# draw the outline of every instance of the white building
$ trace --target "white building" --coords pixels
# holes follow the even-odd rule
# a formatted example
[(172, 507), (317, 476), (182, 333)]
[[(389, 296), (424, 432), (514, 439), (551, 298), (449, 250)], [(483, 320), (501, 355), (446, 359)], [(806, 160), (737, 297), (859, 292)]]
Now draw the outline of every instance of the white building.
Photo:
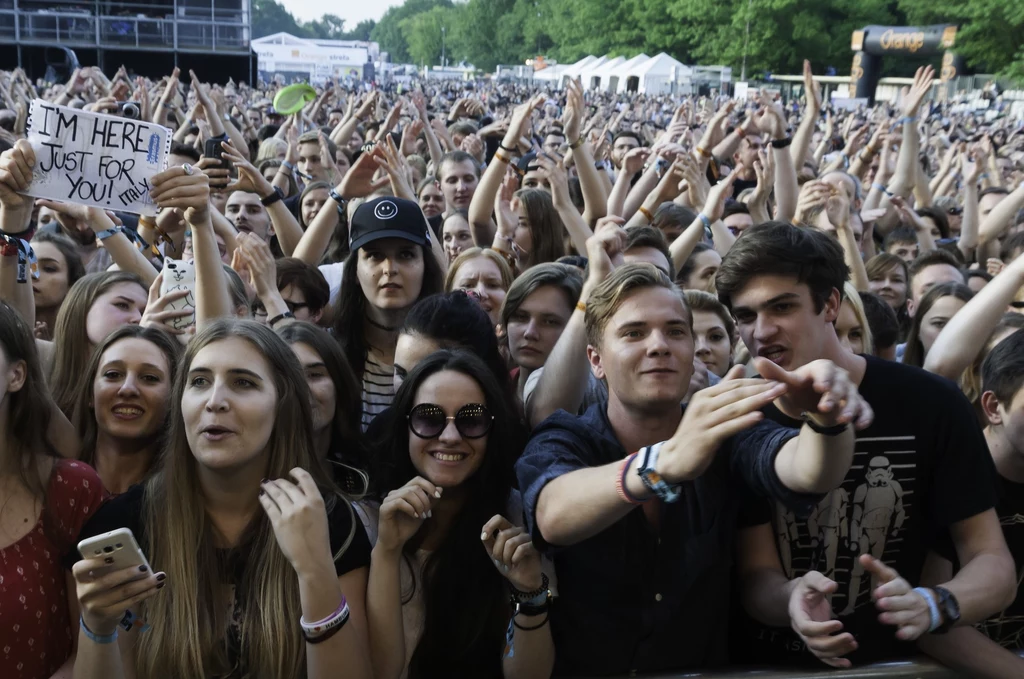
[(307, 81), (313, 84), (322, 84), (327, 78), (361, 80), (373, 77), (372, 68), (366, 68), (381, 56), (379, 44), (375, 42), (326, 40), (300, 38), (283, 32), (251, 40), (252, 50), (257, 53), (259, 78), (265, 81), (277, 78), (289, 83)]

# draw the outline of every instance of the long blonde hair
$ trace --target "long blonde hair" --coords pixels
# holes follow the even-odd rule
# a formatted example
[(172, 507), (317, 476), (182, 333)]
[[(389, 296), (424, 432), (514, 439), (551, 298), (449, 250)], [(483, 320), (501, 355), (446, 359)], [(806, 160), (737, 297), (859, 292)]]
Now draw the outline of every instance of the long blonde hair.
[(336, 490), (314, 448), (310, 394), (300, 366), (291, 348), (270, 329), (253, 321), (219, 320), (196, 335), (188, 345), (174, 384), (169, 431), (161, 469), (146, 484), (142, 517), (147, 530), (148, 552), (154, 569), (166, 571), (172, 589), (145, 602), (145, 616), (153, 628), (138, 639), (136, 661), (137, 675), (149, 679), (210, 676), (238, 669), (254, 679), (297, 679), (305, 674), (305, 646), (298, 623), (301, 611), (297, 576), (276, 541), (269, 519), (258, 510), (241, 540), (246, 546), (245, 564), (234, 594), (242, 609), (239, 668), (228, 667), (225, 636), (230, 617), (225, 605), (223, 583), (232, 581), (230, 567), (219, 557), (198, 478), (197, 463), (188, 444), (181, 405), (191, 364), (202, 347), (237, 336), (253, 345), (269, 362), (277, 393), (275, 421), (268, 445), (266, 478), (284, 478), (296, 465), (308, 471), (322, 489), (329, 512), (336, 502), (348, 501)]

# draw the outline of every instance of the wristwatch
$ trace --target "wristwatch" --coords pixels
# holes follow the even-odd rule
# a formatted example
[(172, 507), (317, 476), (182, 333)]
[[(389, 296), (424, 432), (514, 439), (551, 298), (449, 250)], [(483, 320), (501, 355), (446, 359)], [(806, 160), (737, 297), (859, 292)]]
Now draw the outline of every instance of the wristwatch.
[(942, 587), (937, 586), (932, 588), (938, 599), (938, 605), (944, 621), (931, 633), (938, 634), (942, 634), (947, 632), (960, 620), (961, 614), (959, 605), (955, 596), (948, 590)]

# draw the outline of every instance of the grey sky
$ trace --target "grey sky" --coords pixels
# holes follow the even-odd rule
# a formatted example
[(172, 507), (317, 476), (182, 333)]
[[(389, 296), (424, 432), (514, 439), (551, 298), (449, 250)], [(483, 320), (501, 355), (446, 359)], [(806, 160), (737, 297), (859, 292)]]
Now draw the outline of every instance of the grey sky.
[(345, 19), (346, 30), (353, 28), (361, 21), (367, 19), (379, 20), (384, 13), (389, 7), (402, 4), (403, 0), (378, 0), (370, 2), (363, 0), (279, 0), (283, 6), (297, 18), (303, 21), (307, 21), (320, 18), (324, 14), (334, 14)]

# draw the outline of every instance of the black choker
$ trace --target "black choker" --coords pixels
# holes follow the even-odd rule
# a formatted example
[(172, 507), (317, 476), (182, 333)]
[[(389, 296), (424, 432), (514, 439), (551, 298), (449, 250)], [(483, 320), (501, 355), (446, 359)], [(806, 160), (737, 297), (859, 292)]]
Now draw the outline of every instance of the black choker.
[(366, 320), (373, 326), (379, 329), (389, 332), (396, 332), (401, 328), (397, 327), (391, 327), (378, 323), (368, 316), (366, 316)]

